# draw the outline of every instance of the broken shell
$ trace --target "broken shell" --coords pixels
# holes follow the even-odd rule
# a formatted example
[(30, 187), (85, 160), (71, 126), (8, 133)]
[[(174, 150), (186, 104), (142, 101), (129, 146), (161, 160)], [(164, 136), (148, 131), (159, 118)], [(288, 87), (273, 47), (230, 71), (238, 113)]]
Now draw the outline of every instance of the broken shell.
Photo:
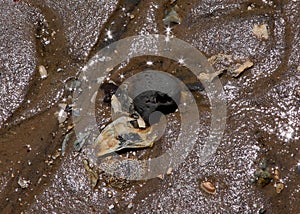
[(178, 14), (174, 8), (171, 9), (171, 10), (163, 20), (163, 21), (166, 26), (170, 26), (171, 23), (178, 24), (182, 23), (181, 22), (181, 19)]
[(204, 190), (206, 192), (210, 194), (214, 194), (216, 193), (216, 189), (214, 185), (210, 182), (206, 181), (208, 182), (203, 182), (200, 184), (200, 188)]
[(277, 194), (281, 193), (281, 192), (284, 188), (284, 184), (282, 183), (277, 183), (276, 186), (276, 193), (279, 193)]
[(47, 72), (46, 68), (42, 65), (41, 64), (38, 68), (41, 78), (43, 79), (47, 78)]
[(201, 81), (205, 81), (212, 82), (216, 77), (222, 73), (223, 73), (223, 70), (221, 70), (211, 73), (201, 73), (196, 77)]
[(104, 129), (96, 139), (94, 145), (96, 152), (96, 154), (98, 157), (114, 152), (127, 148), (139, 148), (152, 147), (153, 144), (156, 137), (155, 135), (151, 135), (152, 127), (147, 128), (142, 130), (140, 129), (135, 129), (131, 123), (132, 118), (123, 116), (117, 119), (104, 128)]
[(247, 69), (253, 66), (254, 65), (252, 61), (248, 60), (247, 61), (240, 65), (239, 64), (237, 68), (230, 71), (230, 72), (233, 77), (237, 77), (243, 72)]
[(267, 26), (264, 24), (260, 25), (254, 25), (253, 30), (253, 32), (256, 37), (260, 39), (264, 39), (267, 40), (268, 38), (268, 33)]

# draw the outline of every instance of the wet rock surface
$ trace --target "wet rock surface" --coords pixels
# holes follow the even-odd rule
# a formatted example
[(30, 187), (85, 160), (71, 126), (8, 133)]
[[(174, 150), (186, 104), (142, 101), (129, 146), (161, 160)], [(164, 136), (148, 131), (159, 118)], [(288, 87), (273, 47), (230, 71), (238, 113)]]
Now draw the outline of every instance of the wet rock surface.
[[(48, 213), (52, 212), (79, 213), (203, 213), (300, 213), (299, 163), (300, 159), (299, 145), (300, 129), (300, 74), (298, 68), (300, 64), (300, 1), (294, 1), (180, 1), (137, 1), (133, 0), (109, 1), (1, 1), (0, 8), (0, 142), (0, 213)], [(181, 23), (172, 24), (170, 34), (193, 45), (209, 58), (217, 54), (232, 55), (232, 62), (216, 63), (214, 69), (229, 71), (234, 62), (242, 62), (248, 59), (254, 64), (235, 78), (225, 71), (219, 76), (226, 94), (227, 104), (227, 120), (225, 133), (216, 153), (204, 164), (198, 154), (210, 129), (210, 103), (201, 85), (196, 85), (196, 79), (181, 63), (162, 58), (148, 56), (136, 58), (122, 64), (112, 71), (110, 78), (118, 85), (127, 78), (146, 69), (162, 70), (174, 75), (191, 87), (199, 109), (201, 131), (193, 150), (179, 167), (168, 174), (146, 181), (128, 181), (112, 177), (87, 165), (83, 152), (77, 153), (72, 146), (76, 139), (70, 114), (72, 110), (72, 89), (65, 88), (71, 81), (75, 81), (82, 68), (91, 57), (104, 46), (127, 36), (152, 33), (167, 34), (166, 27), (163, 20), (175, 4)], [(142, 159), (157, 157), (168, 149), (177, 138), (180, 130), (180, 118), (176, 112), (165, 116), (168, 121), (164, 136), (151, 148), (123, 151), (119, 155)], [(106, 96), (100, 93), (95, 99), (97, 123), (100, 129), (110, 122), (110, 105), (102, 101)], [(215, 194), (208, 194), (199, 188), (199, 182), (209, 182), (213, 184)], [(66, 107), (67, 118), (60, 125), (55, 113), (60, 111), (62, 103)], [(268, 37), (256, 36), (253, 32), (254, 26), (266, 26)], [(47, 78), (41, 78), (38, 68), (42, 65), (47, 71)], [(264, 177), (263, 185), (257, 185), (253, 180)], [(280, 180), (275, 179), (273, 174), (275, 169), (280, 172)], [(263, 158), (267, 161), (268, 170), (260, 165)]]

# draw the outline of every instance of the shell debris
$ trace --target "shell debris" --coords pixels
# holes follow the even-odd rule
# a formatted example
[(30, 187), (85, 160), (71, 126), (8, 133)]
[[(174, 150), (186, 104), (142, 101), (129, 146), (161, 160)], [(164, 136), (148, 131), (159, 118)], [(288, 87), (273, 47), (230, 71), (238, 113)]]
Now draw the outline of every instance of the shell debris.
[(200, 184), (200, 188), (206, 192), (213, 195), (216, 193), (216, 189), (215, 187), (211, 182), (207, 181), (205, 182), (203, 182)]
[(230, 73), (233, 77), (237, 77), (247, 69), (252, 67), (254, 65), (252, 61), (248, 60), (246, 61), (242, 64), (237, 64), (237, 66), (233, 69), (229, 71)]

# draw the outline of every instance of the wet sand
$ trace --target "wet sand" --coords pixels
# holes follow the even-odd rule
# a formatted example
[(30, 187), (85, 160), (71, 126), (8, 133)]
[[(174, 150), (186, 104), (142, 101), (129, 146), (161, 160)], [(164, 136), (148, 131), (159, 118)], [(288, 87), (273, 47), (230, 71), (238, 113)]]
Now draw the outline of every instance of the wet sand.
[[(4, 1), (0, 5), (0, 31), (0, 146), (0, 213), (173, 213), (300, 213), (300, 173), (296, 170), (300, 159), (299, 147), (300, 127), (300, 86), (299, 82), (300, 50), (300, 2), (296, 1), (179, 1), (140, 1), (136, 0), (106, 1)], [(193, 150), (179, 167), (172, 170), (170, 175), (145, 181), (127, 181), (111, 177), (103, 172), (99, 172), (99, 179), (95, 189), (91, 185), (91, 178), (83, 163), (84, 153), (75, 151), (73, 145), (76, 138), (72, 125), (71, 109), (67, 109), (68, 117), (64, 124), (59, 124), (56, 114), (60, 110), (59, 103), (71, 104), (73, 94), (64, 87), (78, 77), (83, 67), (99, 50), (115, 41), (129, 36), (151, 33), (166, 34), (166, 28), (163, 22), (165, 15), (176, 3), (182, 23), (172, 25), (172, 35), (191, 44), (202, 52), (207, 58), (219, 54), (233, 55), (232, 63), (222, 61), (213, 65), (216, 70), (225, 69), (246, 59), (250, 59), (254, 65), (236, 78), (225, 71), (219, 76), (226, 95), (227, 105), (227, 121), (224, 136), (215, 154), (204, 164), (198, 154), (202, 147), (202, 143), (209, 131), (211, 114), (209, 100), (204, 92), (193, 92), (197, 103), (201, 120), (201, 131)], [(187, 68), (174, 61), (158, 57), (146, 56), (133, 59), (112, 71), (111, 78), (118, 84), (122, 83), (121, 73), (127, 78), (147, 68), (166, 71), (187, 83), (196, 82), (195, 78)], [(179, 133), (180, 117), (176, 113), (167, 115), (168, 124), (165, 134), (152, 148), (138, 149), (134, 154), (130, 149), (119, 153), (124, 156), (143, 158), (157, 157), (171, 147)], [(272, 175), (273, 169), (278, 168), (280, 180), (284, 185), (282, 192), (276, 193), (274, 176), (264, 187), (253, 181), (263, 159)], [(96, 113), (98, 126), (107, 125), (110, 120), (110, 105), (102, 102), (101, 92), (98, 94)], [(216, 187), (216, 194), (211, 196), (198, 187), (202, 181), (211, 181)], [(259, 38), (253, 34), (254, 25), (267, 25), (268, 39)], [(37, 68), (43, 64), (49, 73), (46, 79), (41, 79)], [(63, 157), (61, 151), (63, 141), (70, 132), (70, 137)], [(30, 182), (23, 189), (17, 182), (21, 180)], [(147, 61), (154, 62), (150, 66)]]

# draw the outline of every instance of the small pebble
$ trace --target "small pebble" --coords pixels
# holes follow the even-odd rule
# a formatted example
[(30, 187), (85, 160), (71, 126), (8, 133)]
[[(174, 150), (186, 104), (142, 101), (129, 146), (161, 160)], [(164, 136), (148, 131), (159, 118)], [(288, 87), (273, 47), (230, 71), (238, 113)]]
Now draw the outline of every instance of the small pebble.
[(18, 185), (23, 189), (28, 188), (30, 183), (30, 180), (26, 180), (23, 178), (19, 177), (18, 181)]
[(253, 30), (253, 32), (256, 37), (260, 39), (264, 39), (267, 40), (268, 38), (268, 33), (267, 26), (264, 24), (260, 25), (254, 25)]
[(58, 73), (63, 71), (63, 69), (62, 68), (58, 68), (56, 71), (57, 73), (58, 71)]
[(281, 193), (281, 192), (284, 188), (284, 184), (282, 183), (277, 183), (276, 186), (276, 191), (278, 194)]
[(133, 203), (131, 201), (128, 205), (128, 207), (130, 210), (133, 206)]
[(112, 193), (111, 191), (107, 191), (107, 194), (108, 198), (111, 198), (113, 194)]
[(273, 175), (274, 173), (274, 179), (275, 181), (279, 180), (279, 171), (276, 169), (275, 168)]
[(162, 180), (164, 179), (164, 176), (161, 174), (160, 174), (156, 177)]
[(68, 116), (67, 112), (64, 111), (66, 110), (60, 109), (60, 111), (58, 113), (58, 121), (60, 124), (66, 121), (66, 120)]
[(298, 171), (299, 174), (300, 172), (300, 161), (297, 165)]
[(41, 78), (43, 79), (47, 78), (48, 75), (47, 72), (46, 68), (42, 65), (41, 64), (38, 68)]
[(172, 170), (171, 166), (170, 169), (169, 167), (166, 174), (168, 175), (171, 175), (172, 171)]

